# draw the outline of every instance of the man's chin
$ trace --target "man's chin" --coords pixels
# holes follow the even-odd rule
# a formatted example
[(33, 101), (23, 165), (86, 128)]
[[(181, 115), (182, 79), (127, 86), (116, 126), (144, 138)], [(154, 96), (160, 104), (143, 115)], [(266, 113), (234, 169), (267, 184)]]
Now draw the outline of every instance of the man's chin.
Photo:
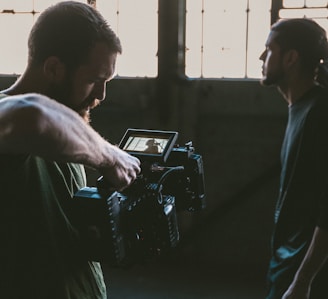
[(274, 83), (270, 81), (267, 77), (263, 77), (260, 81), (260, 84), (263, 86), (272, 86), (273, 84)]
[(90, 123), (91, 119), (90, 118), (90, 112), (93, 108), (97, 107), (100, 103), (101, 102), (97, 99), (96, 99), (91, 102), (88, 103), (88, 105), (85, 105), (84, 108), (80, 109), (77, 110), (80, 116), (88, 123)]
[(90, 118), (90, 110), (88, 109), (84, 109), (79, 111), (78, 110), (78, 114), (88, 123), (90, 123), (91, 119)]

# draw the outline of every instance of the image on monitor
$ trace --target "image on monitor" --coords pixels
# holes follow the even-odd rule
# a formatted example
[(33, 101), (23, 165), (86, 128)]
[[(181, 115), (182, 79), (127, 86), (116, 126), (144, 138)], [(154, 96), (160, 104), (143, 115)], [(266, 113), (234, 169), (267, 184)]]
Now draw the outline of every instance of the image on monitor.
[(169, 140), (168, 138), (161, 138), (137, 136), (130, 136), (127, 141), (123, 149), (124, 150), (126, 151), (141, 152), (153, 154), (161, 154), (164, 150)]
[(171, 131), (142, 130), (138, 129), (128, 129), (120, 143), (120, 148), (138, 157), (149, 158), (158, 158), (163, 161), (165, 161), (174, 145), (177, 138), (178, 133)]

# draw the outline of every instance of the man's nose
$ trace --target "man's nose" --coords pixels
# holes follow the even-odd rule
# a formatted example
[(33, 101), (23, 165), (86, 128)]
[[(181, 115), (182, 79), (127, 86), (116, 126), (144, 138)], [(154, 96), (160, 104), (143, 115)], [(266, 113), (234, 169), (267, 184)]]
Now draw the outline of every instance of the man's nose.
[(96, 85), (95, 88), (94, 92), (95, 96), (99, 101), (103, 101), (105, 99), (106, 95), (106, 83), (100, 83)]
[(263, 51), (259, 58), (259, 60), (260, 60), (264, 61), (266, 56), (266, 51)]

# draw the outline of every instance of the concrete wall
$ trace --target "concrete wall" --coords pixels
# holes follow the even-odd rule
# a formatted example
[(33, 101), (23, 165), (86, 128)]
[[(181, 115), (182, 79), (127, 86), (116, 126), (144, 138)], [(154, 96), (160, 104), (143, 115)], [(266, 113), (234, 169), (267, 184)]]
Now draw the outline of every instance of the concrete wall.
[(258, 81), (218, 81), (214, 80), (192, 81), (185, 85), (177, 86), (168, 102), (174, 102), (174, 107), (169, 107), (165, 113), (169, 116), (164, 124), (158, 121), (160, 112), (156, 100), (155, 80), (113, 80), (108, 86), (107, 99), (102, 105), (93, 112), (93, 126), (112, 142), (118, 142), (127, 128), (131, 127), (153, 129), (169, 129), (179, 131), (179, 144), (192, 140), (197, 152), (203, 156), (205, 172), (208, 209), (206, 213), (228, 201), (257, 180), (276, 169), (278, 163), (280, 147), (285, 126), (287, 109), (284, 101), (275, 89), (262, 87)]

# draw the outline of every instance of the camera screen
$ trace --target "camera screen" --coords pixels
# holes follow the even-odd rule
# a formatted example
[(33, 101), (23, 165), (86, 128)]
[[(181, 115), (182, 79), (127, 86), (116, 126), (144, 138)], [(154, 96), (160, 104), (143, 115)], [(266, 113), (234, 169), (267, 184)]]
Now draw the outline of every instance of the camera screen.
[(152, 159), (154, 158), (158, 160), (165, 161), (174, 145), (177, 138), (178, 133), (171, 131), (144, 130), (137, 129), (128, 129), (120, 143), (120, 148), (140, 158), (147, 159)]
[(123, 150), (127, 151), (140, 152), (155, 154), (161, 154), (164, 150), (169, 140), (168, 138), (160, 138), (144, 136), (130, 136), (128, 139), (126, 144), (124, 145)]

